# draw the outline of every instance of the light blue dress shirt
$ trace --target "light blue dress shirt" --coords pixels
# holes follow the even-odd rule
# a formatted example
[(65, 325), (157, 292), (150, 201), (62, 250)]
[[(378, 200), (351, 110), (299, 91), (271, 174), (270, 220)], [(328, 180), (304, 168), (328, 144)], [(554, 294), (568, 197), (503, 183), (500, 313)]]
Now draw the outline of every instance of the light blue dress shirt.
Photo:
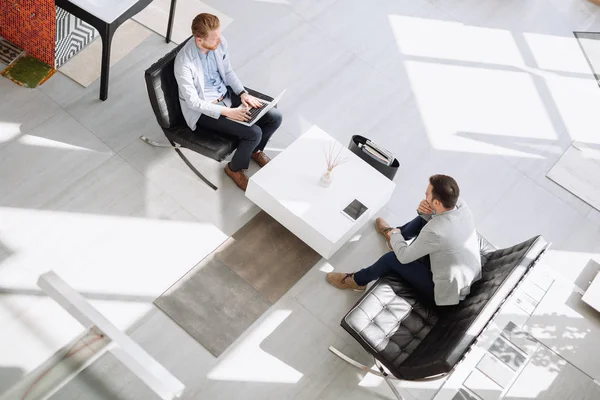
[(218, 70), (216, 57), (214, 51), (210, 51), (205, 54), (198, 49), (203, 70), (205, 86), (204, 91), (205, 99), (210, 102), (220, 98), (222, 96), (227, 92), (226, 86)]
[[(216, 120), (220, 117), (223, 106), (207, 101), (206, 97), (203, 90), (204, 86), (204, 74), (200, 75), (198, 72), (203, 69), (198, 47), (195, 40), (190, 39), (183, 46), (175, 58), (174, 67), (174, 74), (177, 81), (181, 110), (187, 124), (192, 130), (196, 130), (196, 124), (201, 115), (205, 115)], [(221, 36), (221, 42), (214, 52), (218, 70), (226, 87), (231, 87), (233, 93), (239, 94), (244, 90), (244, 86), (235, 73), (231, 65), (228, 50), (227, 42), (224, 36)]]

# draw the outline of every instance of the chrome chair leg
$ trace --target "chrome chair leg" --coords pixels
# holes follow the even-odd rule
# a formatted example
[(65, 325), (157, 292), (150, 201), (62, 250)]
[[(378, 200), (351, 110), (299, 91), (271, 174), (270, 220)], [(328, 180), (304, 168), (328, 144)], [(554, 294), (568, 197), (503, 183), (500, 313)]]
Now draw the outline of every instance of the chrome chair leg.
[(180, 145), (175, 143), (175, 145), (173, 146), (169, 144), (157, 142), (143, 135), (139, 137), (141, 138), (140, 139), (146, 143), (154, 147), (170, 148), (174, 148), (174, 149), (182, 147)]
[(184, 154), (181, 150), (182, 147), (178, 144), (170, 140), (169, 139), (170, 144), (165, 144), (154, 141), (143, 135), (139, 138), (146, 143), (154, 147), (169, 148), (173, 148), (185, 163), (203, 182), (214, 190), (218, 190), (218, 187), (213, 184), (202, 174), (198, 171)]
[(329, 350), (345, 361), (358, 368), (364, 371), (375, 375), (383, 378), (390, 388), (398, 400), (404, 400), (396, 388), (391, 381), (394, 380), (399, 380), (395, 378), (390, 376), (383, 368), (375, 358), (375, 365), (378, 367), (379, 371), (373, 369), (366, 366), (347, 356), (330, 345)]
[(383, 377), (382, 373), (376, 370), (370, 368), (366, 366), (347, 356), (332, 346), (329, 346), (329, 350), (336, 355), (345, 361), (360, 369), (364, 371), (378, 376)]
[(400, 394), (395, 386), (393, 385), (392, 380), (398, 380), (395, 378), (390, 378), (390, 375), (385, 371), (383, 367), (378, 361), (375, 357), (373, 357), (375, 364), (381, 372), (384, 379), (387, 384), (398, 400), (403, 400), (403, 398)]

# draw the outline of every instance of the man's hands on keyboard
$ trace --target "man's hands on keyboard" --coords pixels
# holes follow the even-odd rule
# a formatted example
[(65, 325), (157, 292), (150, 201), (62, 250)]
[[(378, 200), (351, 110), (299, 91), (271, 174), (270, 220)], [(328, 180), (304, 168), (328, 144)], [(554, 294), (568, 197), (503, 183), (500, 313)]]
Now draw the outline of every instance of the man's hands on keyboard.
[(248, 122), (251, 118), (251, 114), (248, 108), (243, 105), (238, 106), (240, 107), (232, 108), (223, 108), (222, 113), (225, 117), (235, 120), (239, 121)]
[(247, 93), (244, 93), (241, 97), (242, 104), (243, 104), (250, 108), (257, 108), (261, 107), (263, 103), (257, 98)]

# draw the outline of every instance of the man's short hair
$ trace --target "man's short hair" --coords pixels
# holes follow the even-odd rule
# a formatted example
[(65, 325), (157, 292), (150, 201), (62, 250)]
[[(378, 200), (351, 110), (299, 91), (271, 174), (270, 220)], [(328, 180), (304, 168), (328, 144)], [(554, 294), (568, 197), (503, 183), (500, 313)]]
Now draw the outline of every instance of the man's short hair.
[(191, 29), (194, 36), (199, 38), (204, 39), (208, 36), (210, 32), (219, 28), (220, 26), (220, 22), (218, 17), (212, 14), (206, 13), (201, 13), (195, 17), (192, 23)]
[(460, 191), (457, 183), (454, 178), (446, 175), (438, 174), (430, 176), (429, 181), (432, 187), (432, 199), (438, 199), (446, 209), (451, 209), (455, 207), (458, 200)]

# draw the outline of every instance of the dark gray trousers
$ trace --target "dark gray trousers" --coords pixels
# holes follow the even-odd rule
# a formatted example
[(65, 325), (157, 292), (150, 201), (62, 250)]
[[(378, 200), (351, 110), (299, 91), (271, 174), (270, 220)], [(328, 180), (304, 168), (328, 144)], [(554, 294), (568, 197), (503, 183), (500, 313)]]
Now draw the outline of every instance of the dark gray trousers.
[[(230, 163), (230, 170), (235, 171), (248, 168), (251, 154), (258, 151), (263, 151), (267, 143), (274, 133), (282, 123), (282, 115), (280, 111), (275, 108), (272, 108), (250, 127), (232, 121), (223, 116), (216, 119), (203, 115), (198, 119), (196, 131), (200, 134), (202, 130), (206, 129), (232, 136), (238, 137), (240, 141), (232, 159)], [(231, 99), (231, 108), (238, 107), (241, 103), (241, 98), (229, 90), (228, 95)]]

